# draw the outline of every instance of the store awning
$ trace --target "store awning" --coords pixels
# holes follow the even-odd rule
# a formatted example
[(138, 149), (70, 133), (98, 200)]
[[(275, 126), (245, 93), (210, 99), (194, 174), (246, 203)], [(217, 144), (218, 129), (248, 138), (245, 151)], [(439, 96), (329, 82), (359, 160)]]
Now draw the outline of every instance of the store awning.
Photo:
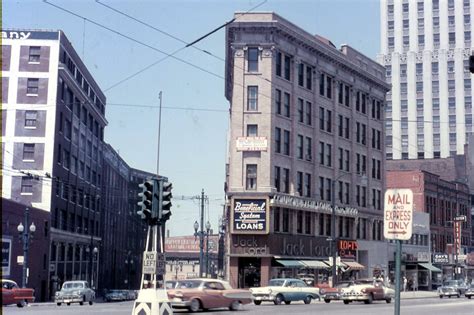
[[(344, 268), (347, 266), (345, 265), (341, 262), (339, 262), (338, 264), (337, 262), (337, 267)], [(328, 267), (332, 267), (332, 265), (331, 261), (324, 261), (325, 265), (326, 263)]]
[(343, 261), (343, 262), (346, 266), (350, 268), (350, 270), (361, 270), (365, 269), (365, 266), (355, 261)]
[(297, 260), (276, 260), (276, 262), (286, 267), (303, 267), (305, 266), (301, 261)]
[(321, 261), (315, 260), (303, 260), (299, 261), (301, 262), (305, 265), (310, 268), (319, 269), (325, 269), (329, 266), (328, 265)]
[(424, 268), (425, 268), (433, 272), (440, 272), (443, 271), (438, 268), (434, 266), (430, 263), (419, 263), (417, 264)]

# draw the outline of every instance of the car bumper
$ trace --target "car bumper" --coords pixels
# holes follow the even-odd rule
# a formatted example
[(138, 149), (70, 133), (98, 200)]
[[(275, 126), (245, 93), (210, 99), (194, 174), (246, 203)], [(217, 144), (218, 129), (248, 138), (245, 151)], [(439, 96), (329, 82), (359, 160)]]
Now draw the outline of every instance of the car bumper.
[(271, 295), (253, 295), (253, 300), (256, 301), (273, 301), (275, 300), (275, 296)]
[(437, 293), (441, 296), (456, 296), (460, 293), (456, 291), (450, 291), (448, 292), (439, 292)]
[(325, 294), (327, 295), (323, 295), (322, 299), (325, 300), (340, 300), (341, 298), (342, 297), (338, 294)]
[(343, 296), (339, 299), (345, 300), (352, 301), (364, 301), (369, 299), (368, 295), (364, 294), (362, 296), (362, 294), (360, 295), (353, 295)]
[(190, 305), (190, 301), (182, 301), (184, 300), (174, 298), (169, 302), (171, 302), (171, 306), (175, 308), (188, 308)]
[(68, 303), (83, 302), (83, 301), (82, 297), (78, 296), (74, 296), (72, 297), (59, 297), (55, 298), (55, 303)]

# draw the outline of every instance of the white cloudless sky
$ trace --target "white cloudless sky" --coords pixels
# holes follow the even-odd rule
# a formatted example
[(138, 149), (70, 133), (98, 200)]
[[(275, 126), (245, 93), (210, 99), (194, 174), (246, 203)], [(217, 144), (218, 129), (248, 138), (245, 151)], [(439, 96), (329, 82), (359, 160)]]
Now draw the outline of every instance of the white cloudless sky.
[[(109, 123), (105, 132), (105, 140), (115, 148), (130, 166), (152, 172), (156, 172), (159, 91), (163, 91), (163, 104), (161, 136), (160, 173), (168, 177), (173, 184), (173, 196), (199, 196), (202, 188), (209, 197), (209, 206), (206, 210), (206, 218), (216, 231), (224, 201), (225, 162), (229, 104), (224, 95), (224, 80), (191, 66), (170, 58), (112, 89), (107, 89), (121, 80), (162, 58), (163, 54), (103, 29), (90, 22), (61, 11), (39, 0), (21, 1), (3, 0), (3, 28), (25, 28), (63, 30), (107, 97), (106, 117)], [(374, 59), (379, 51), (380, 35), (380, 3), (376, 0), (268, 0), (254, 11), (275, 12), (308, 32), (321, 35), (329, 39), (338, 47), (342, 44), (347, 44)], [(205, 0), (129, 1), (102, 0), (102, 2), (139, 19), (186, 42), (191, 42), (233, 18), (233, 12), (246, 11), (262, 2), (253, 0)], [(116, 13), (91, 0), (49, 0), (52, 4), (58, 5), (165, 52), (170, 53), (182, 48), (184, 44)], [(193, 48), (182, 49), (176, 56), (196, 66), (224, 77), (225, 63), (220, 59), (225, 59), (225, 31), (222, 29), (195, 45), (220, 58), (215, 58)], [(197, 201), (181, 201), (175, 198), (172, 210), (173, 215), (167, 226), (173, 235), (188, 235), (193, 233), (193, 222), (199, 219), (199, 206)], [(134, 104), (155, 106), (155, 108), (133, 107)], [(194, 108), (185, 110), (176, 108)]]

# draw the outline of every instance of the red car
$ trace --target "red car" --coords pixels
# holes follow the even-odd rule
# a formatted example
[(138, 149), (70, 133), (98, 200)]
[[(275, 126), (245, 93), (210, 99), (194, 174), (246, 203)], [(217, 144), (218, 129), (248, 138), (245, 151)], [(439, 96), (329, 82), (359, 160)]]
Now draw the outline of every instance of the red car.
[(213, 308), (228, 308), (231, 310), (239, 310), (243, 304), (248, 304), (252, 302), (252, 294), (247, 290), (232, 289), (228, 282), (215, 279), (194, 279), (190, 280), (182, 280), (178, 281), (174, 289), (167, 290), (168, 296), (173, 308), (186, 308), (192, 312), (195, 312), (201, 309), (205, 310)]
[(35, 297), (34, 296), (34, 289), (28, 288), (19, 288), (16, 282), (10, 280), (2, 279), (2, 304), (5, 305), (13, 304), (17, 304), (18, 307), (24, 307), (27, 303), (34, 302)]

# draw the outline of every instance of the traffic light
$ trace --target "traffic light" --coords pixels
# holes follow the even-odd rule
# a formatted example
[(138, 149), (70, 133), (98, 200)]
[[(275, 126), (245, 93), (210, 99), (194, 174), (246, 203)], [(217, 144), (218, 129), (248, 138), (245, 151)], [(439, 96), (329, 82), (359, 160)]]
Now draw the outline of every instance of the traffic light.
[(172, 194), (171, 192), (172, 188), (172, 184), (163, 180), (160, 180), (160, 200), (158, 212), (158, 220), (160, 225), (165, 223), (170, 218), (171, 214), (171, 208), (172, 204), (171, 202)]
[(141, 218), (151, 225), (152, 221), (153, 198), (155, 182), (152, 180), (148, 180), (138, 186), (143, 190), (137, 195), (142, 199), (138, 204), (142, 208), (136, 213), (142, 216)]
[(469, 69), (471, 73), (474, 73), (474, 55), (471, 55), (469, 58)]

